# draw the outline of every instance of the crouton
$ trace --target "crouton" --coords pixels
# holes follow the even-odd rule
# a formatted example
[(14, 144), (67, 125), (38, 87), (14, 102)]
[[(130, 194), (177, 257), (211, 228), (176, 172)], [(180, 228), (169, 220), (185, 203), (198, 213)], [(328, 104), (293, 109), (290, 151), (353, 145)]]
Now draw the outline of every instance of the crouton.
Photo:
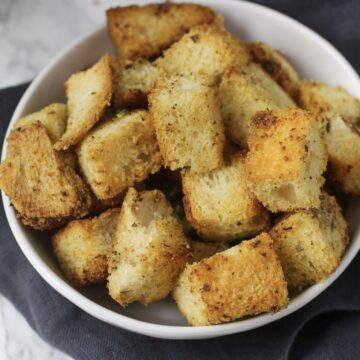
[(112, 95), (112, 72), (110, 64), (110, 55), (104, 55), (97, 63), (88, 70), (79, 72), (72, 75), (65, 84), (66, 93), (68, 100), (67, 105), (69, 117), (67, 122), (66, 131), (59, 140), (55, 143), (54, 148), (57, 150), (65, 150), (71, 146), (80, 142), (91, 128), (99, 121), (103, 114), (105, 109), (110, 103)]
[(223, 160), (222, 154), (225, 140), (224, 131), (216, 89), (205, 85), (197, 79), (193, 78), (173, 75), (161, 78), (149, 96), (149, 110), (152, 122), (154, 126), (161, 153), (166, 166), (173, 170), (189, 166), (194, 172), (202, 172), (209, 171), (221, 165)]
[(155, 64), (168, 72), (189, 75), (200, 76), (205, 84), (212, 85), (217, 82), (229, 66), (234, 65), (246, 65), (250, 60), (246, 47), (240, 40), (236, 39), (226, 32), (213, 25), (204, 25), (195, 27), (187, 34), (183, 36), (180, 40), (172, 45), (169, 49), (164, 52), (163, 56), (156, 60)]
[(274, 248), (280, 259), (288, 285), (289, 291), (299, 291), (308, 286), (321, 281), (328, 277), (338, 266), (348, 244), (349, 240), (348, 228), (342, 214), (341, 209), (338, 205), (335, 198), (323, 192), (321, 196), (321, 203), (319, 209), (307, 210), (284, 215), (269, 233), (274, 241)]
[(195, 174), (188, 170), (183, 172), (182, 181), (183, 179), (184, 205), (185, 213), (188, 220), (202, 238), (212, 241), (223, 242), (252, 237), (270, 226), (269, 214), (257, 200), (253, 194), (247, 187), (245, 180), (245, 153), (240, 153), (232, 157), (231, 161), (222, 167), (207, 173), (199, 174)]
[(162, 160), (157, 145), (155, 134), (150, 124), (147, 111), (143, 110), (128, 112), (124, 112), (108, 120), (90, 132), (77, 148), (77, 150), (81, 171), (92, 190), (99, 199), (107, 199), (112, 198), (136, 183), (144, 180), (150, 173), (154, 173), (160, 169)]
[(179, 275), (191, 257), (190, 247), (183, 233), (181, 225), (177, 219), (172, 216), (172, 208), (162, 193), (158, 190), (138, 192), (134, 189), (130, 188), (124, 200), (109, 260), (109, 267), (108, 288), (111, 297), (124, 307), (135, 301), (139, 301), (145, 305), (166, 297), (173, 288)]
[(328, 171), (331, 180), (335, 182), (342, 191), (348, 194), (356, 195), (360, 196), (360, 133), (358, 128), (354, 125), (349, 124), (344, 121), (341, 116), (332, 114), (333, 115), (327, 116), (327, 121), (324, 132), (324, 136), (329, 158), (329, 164)]
[(319, 116), (324, 112), (331, 112), (341, 116), (347, 123), (360, 126), (360, 101), (347, 92), (345, 89), (339, 86), (335, 87), (319, 82), (302, 80), (299, 89), (299, 102), (302, 107), (312, 112), (315, 116)]
[(132, 5), (132, 6), (112, 8), (107, 11), (107, 18), (108, 30), (113, 42), (117, 49), (118, 54), (121, 58), (134, 60), (140, 58), (152, 59), (161, 54), (161, 52), (177, 40), (191, 28), (196, 25), (210, 23), (215, 19), (215, 14), (210, 8), (193, 4), (180, 4), (166, 3), (164, 4), (150, 4), (143, 6)]
[(327, 162), (327, 154), (317, 123), (309, 113), (303, 110), (294, 108), (258, 113), (252, 120), (254, 134), (249, 137), (249, 151), (246, 162), (246, 175), (248, 186), (263, 205), (273, 212), (312, 208), (320, 206), (320, 188), (324, 182), (322, 174), (325, 170)]
[(187, 266), (181, 275), (174, 291), (173, 296), (180, 310), (191, 325), (200, 326), (218, 324), (222, 322), (228, 322), (249, 315), (255, 315), (267, 312), (274, 312), (286, 307), (288, 303), (288, 297), (287, 286), (279, 260), (273, 248), (273, 242), (268, 234), (264, 233), (251, 240), (244, 241), (240, 244), (201, 261)]
[(189, 242), (191, 249), (193, 257), (191, 262), (197, 262), (205, 258), (209, 258), (210, 257), (216, 253), (229, 249), (229, 245), (225, 243), (221, 243), (207, 242), (194, 240), (190, 240)]
[(219, 87), (219, 96), (221, 104), (221, 112), (224, 122), (226, 133), (229, 139), (240, 146), (244, 149), (248, 149), (248, 138), (251, 132), (251, 119), (258, 111), (262, 111), (282, 108), (294, 105), (293, 101), (271, 77), (257, 64), (253, 63), (240, 69), (232, 67), (225, 73)]
[(113, 106), (116, 109), (120, 109), (127, 108), (125, 109), (147, 108), (147, 96), (148, 94), (154, 86), (158, 77), (163, 71), (145, 60), (139, 60), (132, 62), (125, 62), (114, 59), (112, 63), (114, 79)]
[(60, 139), (64, 132), (65, 132), (67, 119), (67, 109), (65, 104), (58, 103), (54, 103), (45, 107), (39, 111), (33, 113), (23, 117), (18, 120), (14, 125), (14, 129), (28, 125), (38, 121), (45, 127), (51, 140), (55, 142)]
[(52, 242), (53, 250), (63, 272), (72, 285), (79, 287), (106, 282), (107, 277), (108, 255), (111, 250), (111, 245), (120, 213), (120, 209), (111, 209), (92, 219), (76, 220), (71, 222), (65, 227), (58, 231), (52, 238)]
[(14, 129), (8, 138), (7, 157), (0, 167), (0, 188), (8, 195), (22, 222), (38, 230), (43, 230), (57, 227), (69, 219), (82, 217), (87, 214), (91, 204), (89, 190), (74, 170), (65, 164), (60, 154), (54, 151), (52, 142), (45, 128), (38, 122)]
[(274, 49), (269, 45), (263, 42), (254, 42), (249, 45), (250, 51), (254, 58), (256, 62), (260, 63), (264, 70), (273, 77), (278, 84), (289, 94), (295, 99), (297, 99), (300, 80), (299, 76), (295, 69), (284, 56), (278, 51)]

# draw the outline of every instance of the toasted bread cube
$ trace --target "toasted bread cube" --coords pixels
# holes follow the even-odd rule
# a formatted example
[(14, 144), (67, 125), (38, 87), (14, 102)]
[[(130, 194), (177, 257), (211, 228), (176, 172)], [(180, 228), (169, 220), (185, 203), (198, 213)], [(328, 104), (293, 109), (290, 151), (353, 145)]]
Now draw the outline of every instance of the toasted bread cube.
[(68, 101), (67, 105), (69, 117), (67, 122), (66, 131), (59, 140), (55, 143), (54, 148), (57, 150), (65, 150), (71, 146), (80, 142), (85, 137), (88, 132), (101, 118), (106, 108), (110, 103), (112, 95), (112, 72), (109, 55), (104, 55), (96, 64), (87, 70), (73, 74), (65, 83), (65, 88)]
[(107, 20), (109, 33), (117, 49), (118, 54), (121, 58), (134, 60), (140, 58), (152, 59), (159, 55), (165, 49), (177, 40), (191, 28), (196, 25), (210, 23), (215, 19), (215, 14), (210, 8), (193, 4), (182, 4), (167, 3), (163, 4), (150, 4), (143, 6), (132, 5), (132, 6), (111, 8), (107, 12)]
[(225, 139), (224, 130), (220, 112), (220, 108), (216, 90), (201, 83), (198, 79), (173, 75), (161, 78), (149, 96), (149, 110), (165, 165), (172, 170), (190, 166), (194, 172), (203, 172), (211, 170), (221, 165), (223, 160), (222, 156)]
[(67, 119), (67, 109), (65, 104), (58, 103), (54, 103), (45, 107), (39, 111), (33, 113), (28, 115), (21, 118), (15, 123), (14, 128), (19, 128), (38, 121), (45, 127), (51, 140), (55, 142), (60, 139), (64, 132), (65, 132)]
[(225, 243), (217, 242), (218, 243), (212, 242), (198, 241), (194, 240), (190, 240), (189, 242), (191, 249), (193, 257), (191, 262), (198, 262), (204, 258), (208, 258), (217, 253), (228, 249), (229, 245)]
[(162, 160), (158, 148), (154, 131), (150, 123), (147, 111), (143, 110), (135, 111), (121, 114), (108, 120), (95, 129), (82, 141), (77, 150), (81, 170), (94, 193), (100, 199), (107, 199), (112, 198), (136, 183), (144, 180), (150, 173), (154, 173), (160, 169)]
[(288, 285), (289, 291), (299, 291), (308, 286), (314, 284), (323, 280), (336, 270), (344, 253), (349, 241), (349, 234), (347, 224), (343, 217), (341, 209), (338, 205), (335, 198), (323, 192), (321, 196), (321, 203), (319, 209), (308, 210), (287, 214), (283, 216), (270, 232), (270, 234), (274, 241), (274, 248), (280, 259)]
[(320, 206), (320, 188), (324, 182), (322, 174), (325, 170), (327, 162), (327, 153), (317, 123), (309, 113), (296, 107), (268, 112), (258, 113), (254, 118), (252, 123), (254, 132), (249, 139), (250, 150), (247, 156), (246, 167), (247, 184), (263, 205), (273, 212), (312, 208)]
[(158, 190), (138, 192), (134, 189), (130, 188), (124, 200), (121, 210), (120, 218), (113, 243), (109, 263), (108, 289), (111, 297), (124, 307), (135, 301), (139, 301), (145, 305), (166, 297), (173, 288), (179, 275), (191, 257), (190, 247), (184, 234), (180, 223), (172, 214), (172, 208), (162, 193)]
[(65, 227), (58, 231), (52, 238), (53, 251), (67, 279), (75, 286), (79, 287), (106, 282), (107, 276), (108, 260), (108, 256), (111, 250), (111, 244), (115, 234), (116, 227), (119, 217), (120, 209), (111, 209), (92, 219), (76, 220), (71, 222)]
[(204, 82), (210, 85), (216, 83), (229, 66), (237, 64), (242, 65), (247, 64), (250, 60), (246, 47), (240, 40), (234, 38), (228, 33), (220, 29), (215, 25), (203, 25), (191, 29), (189, 33), (184, 35), (181, 39), (164, 52), (163, 56), (156, 60), (155, 64), (168, 72), (189, 75), (200, 76)]
[(39, 230), (51, 229), (60, 225), (66, 220), (83, 217), (88, 213), (91, 203), (89, 190), (73, 169), (65, 164), (61, 155), (53, 150), (53, 144), (45, 128), (39, 121), (13, 130), (8, 138), (7, 157), (0, 167), (0, 187), (9, 197), (21, 220), (25, 224)]
[(347, 92), (345, 89), (339, 86), (335, 87), (319, 82), (302, 80), (300, 84), (299, 93), (299, 101), (301, 106), (307, 110), (311, 111), (316, 116), (318, 116), (325, 112), (331, 112), (339, 115), (348, 123), (360, 126), (360, 101)]
[(221, 111), (224, 122), (226, 133), (229, 139), (240, 146), (244, 149), (248, 149), (248, 138), (251, 132), (251, 120), (258, 111), (262, 111), (282, 108), (294, 105), (293, 101), (271, 77), (257, 64), (253, 63), (245, 66), (240, 69), (233, 67), (226, 72), (223, 77), (219, 87), (219, 96), (221, 104)]
[(148, 94), (154, 86), (159, 75), (163, 73), (163, 70), (156, 67), (146, 60), (142, 59), (133, 62), (129, 61), (124, 62), (118, 59), (113, 59), (112, 62), (114, 81), (113, 106), (116, 109), (125, 109), (147, 108), (147, 96)]
[(231, 161), (223, 166), (210, 172), (201, 174), (195, 174), (188, 170), (183, 172), (182, 181), (183, 179), (184, 205), (185, 213), (188, 220), (198, 233), (200, 237), (204, 238), (210, 241), (223, 242), (252, 237), (265, 229), (270, 225), (269, 214), (250, 191), (246, 185), (245, 176), (245, 160), (246, 156), (243, 152), (233, 156)]
[(329, 174), (332, 180), (336, 182), (336, 183), (343, 192), (354, 195), (360, 195), (360, 130), (354, 125), (349, 124), (344, 121), (341, 116), (333, 114), (327, 117), (327, 121), (324, 132), (324, 136), (329, 158)]
[(294, 98), (297, 98), (300, 79), (298, 74), (294, 68), (284, 56), (278, 51), (272, 48), (270, 45), (263, 42), (252, 42), (249, 47), (252, 54), (256, 62), (260, 63), (264, 70), (273, 77), (278, 84), (289, 94)]
[(190, 324), (196, 326), (212, 325), (231, 321), (245, 316), (277, 311), (284, 308), (288, 305), (288, 297), (287, 286), (279, 260), (273, 248), (273, 242), (268, 234), (264, 233), (251, 240), (244, 241), (240, 244), (194, 264), (188, 265), (180, 277), (177, 286), (173, 292), (173, 296), (180, 310)]

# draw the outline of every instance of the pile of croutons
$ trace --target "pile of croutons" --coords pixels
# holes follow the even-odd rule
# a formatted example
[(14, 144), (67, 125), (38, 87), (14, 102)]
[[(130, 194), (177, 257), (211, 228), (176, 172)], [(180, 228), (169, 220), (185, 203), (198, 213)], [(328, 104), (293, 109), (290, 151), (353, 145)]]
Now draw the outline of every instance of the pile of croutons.
[(0, 167), (0, 187), (7, 194), (23, 224), (38, 230), (58, 230), (50, 232), (54, 253), (65, 276), (75, 287), (106, 283), (110, 296), (122, 306), (138, 301), (145, 305), (172, 295), (181, 311), (191, 325), (210, 325), (285, 308), (291, 295), (326, 278), (337, 268), (349, 242), (348, 227), (337, 201), (340, 194), (360, 195), (360, 102), (341, 88), (302, 79), (282, 54), (261, 42), (246, 44), (225, 30), (222, 19), (208, 7), (191, 4), (167, 4), (121, 7), (107, 10), (108, 30), (117, 51), (116, 57), (106, 54), (92, 67), (74, 74), (65, 83), (67, 104), (52, 104), (17, 121), (8, 139), (7, 157)]

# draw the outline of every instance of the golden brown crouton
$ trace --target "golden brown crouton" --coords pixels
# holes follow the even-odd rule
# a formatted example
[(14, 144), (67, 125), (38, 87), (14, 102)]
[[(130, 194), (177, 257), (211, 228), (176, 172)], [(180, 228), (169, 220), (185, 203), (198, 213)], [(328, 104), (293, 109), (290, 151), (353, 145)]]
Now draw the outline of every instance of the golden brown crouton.
[(62, 270), (67, 278), (73, 285), (78, 287), (105, 282), (107, 277), (108, 257), (111, 250), (111, 245), (120, 213), (120, 209), (112, 209), (103, 213), (99, 216), (91, 219), (78, 220), (70, 222), (67, 226), (58, 231), (52, 238), (53, 250)]
[(326, 116), (327, 122), (324, 129), (324, 138), (329, 157), (329, 174), (332, 180), (336, 182), (340, 189), (346, 193), (360, 196), (360, 133), (358, 128), (354, 125), (349, 124), (344, 121), (341, 116), (332, 114)]
[(67, 105), (69, 116), (65, 132), (59, 140), (55, 143), (54, 148), (57, 150), (65, 150), (71, 146), (80, 142), (91, 128), (98, 122), (103, 114), (105, 109), (110, 103), (112, 95), (112, 72), (110, 64), (110, 55), (104, 55), (97, 63), (88, 70), (79, 72), (72, 75), (65, 84), (66, 93), (68, 100)]
[(250, 150), (247, 156), (246, 167), (246, 175), (248, 185), (258, 199), (270, 210), (274, 212), (283, 211), (290, 211), (295, 209), (319, 207), (320, 188), (325, 180), (321, 175), (326, 168), (327, 156), (325, 148), (317, 123), (309, 113), (296, 107), (276, 111), (259, 113), (255, 116), (252, 123), (254, 132), (249, 139), (249, 146)]
[(223, 160), (222, 156), (225, 139), (218, 98), (216, 90), (201, 83), (198, 79), (182, 76), (174, 76), (162, 77), (149, 96), (149, 110), (165, 165), (172, 170), (190, 166), (194, 172), (203, 172), (211, 170), (221, 165)]
[(223, 251), (229, 248), (229, 245), (225, 243), (218, 243), (201, 241), (191, 240), (189, 242), (191, 249), (193, 257), (191, 262), (197, 262), (205, 258), (209, 258), (210, 257), (216, 253)]
[(140, 58), (152, 59), (157, 56), (165, 49), (177, 40), (191, 28), (196, 25), (210, 23), (215, 19), (215, 14), (210, 8), (193, 4), (174, 4), (169, 2), (162, 4), (150, 4), (143, 6), (139, 6), (135, 5), (131, 6), (114, 8), (107, 11), (107, 20), (109, 33), (117, 49), (118, 54), (121, 58), (134, 60)]
[(45, 107), (39, 111), (33, 113), (28, 115), (21, 118), (15, 123), (14, 127), (15, 129), (39, 121), (46, 129), (51, 140), (55, 142), (60, 139), (64, 132), (65, 132), (67, 119), (67, 109), (65, 104), (58, 103), (54, 103)]
[(293, 101), (273, 79), (257, 64), (252, 63), (239, 69), (232, 67), (225, 73), (219, 87), (219, 96), (221, 104), (221, 111), (227, 135), (233, 142), (239, 145), (244, 149), (248, 149), (248, 138), (251, 132), (251, 119), (258, 111), (262, 111), (282, 108), (294, 105)]
[(148, 94), (154, 86), (157, 79), (160, 74), (164, 71), (156, 67), (146, 60), (142, 59), (133, 62), (129, 61), (124, 62), (117, 59), (112, 59), (112, 64), (114, 80), (113, 105), (114, 109), (120, 109), (127, 108), (125, 109), (147, 108), (147, 96)]
[(89, 191), (79, 176), (69, 166), (65, 165), (61, 155), (53, 150), (52, 142), (45, 128), (39, 122), (14, 129), (8, 138), (7, 157), (0, 167), (0, 187), (9, 197), (21, 220), (24, 224), (40, 230), (55, 228), (71, 218), (80, 218), (87, 214), (91, 204)]
[(249, 315), (255, 315), (266, 312), (274, 312), (286, 307), (288, 303), (288, 297), (287, 286), (279, 260), (273, 248), (273, 242), (268, 234), (264, 233), (251, 240), (244, 241), (240, 244), (199, 262), (187, 266), (179, 279), (178, 284), (173, 293), (174, 298), (180, 310), (185, 316), (191, 325), (200, 326), (216, 324), (227, 322)]
[(232, 65), (245, 65), (250, 61), (250, 57), (246, 47), (240, 40), (236, 39), (226, 32), (213, 25), (205, 25), (192, 28), (189, 33), (185, 35), (177, 42), (164, 52), (163, 56), (157, 59), (154, 63), (168, 72), (189, 75), (200, 76), (205, 83), (209, 85), (215, 84), (228, 67)]
[(335, 87), (319, 82), (302, 80), (300, 84), (299, 93), (299, 102), (302, 107), (312, 112), (316, 116), (320, 115), (324, 112), (331, 112), (339, 115), (348, 123), (360, 126), (360, 101), (347, 92), (345, 89), (339, 86)]
[(321, 281), (331, 274), (337, 268), (344, 253), (349, 240), (348, 228), (346, 222), (342, 216), (341, 209), (337, 204), (335, 198), (322, 192), (320, 208), (311, 210), (303, 211), (285, 215), (274, 227), (270, 232), (274, 242), (274, 248), (280, 259), (290, 291), (299, 291), (305, 287)]
[(295, 99), (297, 99), (298, 91), (300, 80), (299, 76), (294, 68), (283, 55), (278, 51), (274, 49), (269, 45), (263, 42), (252, 42), (249, 47), (252, 54), (256, 62), (260, 63), (264, 70), (273, 77), (278, 84), (288, 93)]
[(183, 171), (183, 178), (184, 206), (186, 217), (199, 234), (199, 236), (211, 241), (223, 242), (252, 237), (270, 226), (269, 214), (257, 200), (253, 194), (247, 187), (245, 180), (245, 154), (239, 153), (233, 157), (229, 163), (219, 168), (207, 173), (199, 174), (194, 174), (189, 170)]
[(77, 150), (81, 170), (96, 196), (100, 199), (107, 199), (112, 198), (136, 183), (142, 181), (151, 173), (158, 171), (162, 162), (155, 135), (150, 123), (147, 111), (143, 110), (139, 110), (128, 113), (124, 112), (113, 118), (108, 120), (90, 132), (86, 138), (82, 141)]
[(126, 307), (130, 302), (139, 301), (145, 305), (166, 297), (172, 289), (179, 275), (191, 257), (190, 247), (184, 234), (180, 223), (172, 214), (172, 208), (162, 193), (158, 190), (138, 192), (134, 189), (130, 188), (124, 200), (118, 225), (112, 247), (109, 263), (108, 289), (111, 297), (121, 305)]

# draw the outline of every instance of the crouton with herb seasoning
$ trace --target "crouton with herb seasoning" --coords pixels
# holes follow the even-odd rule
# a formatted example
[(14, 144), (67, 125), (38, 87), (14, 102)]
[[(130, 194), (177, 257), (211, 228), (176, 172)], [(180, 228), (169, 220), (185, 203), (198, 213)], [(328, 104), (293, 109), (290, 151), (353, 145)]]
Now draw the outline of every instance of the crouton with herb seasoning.
[(230, 247), (227, 243), (217, 242), (211, 242), (196, 240), (190, 240), (189, 242), (191, 249), (193, 257), (191, 262), (197, 262), (205, 258), (208, 258), (217, 253), (226, 250)]
[(188, 266), (181, 275), (174, 291), (173, 296), (180, 310), (190, 324), (196, 326), (212, 325), (235, 320), (245, 316), (261, 314), (267, 312), (274, 312), (287, 307), (288, 303), (288, 295), (287, 286), (279, 260), (273, 248), (273, 242), (268, 234), (264, 233), (251, 240), (244, 241), (238, 245)]
[(222, 164), (225, 138), (218, 97), (215, 89), (204, 84), (198, 78), (173, 75), (169, 75), (160, 78), (149, 96), (149, 110), (152, 123), (155, 129), (158, 142), (165, 166), (173, 170), (190, 166), (194, 172), (206, 172), (218, 167)]
[(91, 205), (90, 192), (81, 179), (71, 167), (65, 164), (62, 154), (54, 151), (53, 144), (45, 127), (38, 121), (12, 131), (8, 138), (7, 156), (0, 166), (0, 187), (9, 197), (21, 221), (25, 224), (39, 230), (44, 230), (58, 227), (65, 222), (74, 218), (81, 218), (87, 214)]
[(163, 73), (163, 70), (156, 67), (146, 60), (142, 59), (135, 61), (122, 61), (117, 58), (113, 58), (112, 63), (114, 82), (113, 102), (112, 106), (116, 109), (120, 109), (127, 108), (125, 109), (147, 108), (147, 96), (148, 94), (154, 86), (159, 75)]
[(65, 227), (58, 231), (52, 238), (52, 242), (53, 250), (62, 270), (69, 281), (75, 286), (79, 287), (106, 282), (107, 275), (108, 261), (108, 256), (111, 250), (111, 245), (120, 213), (120, 209), (111, 209), (91, 219), (76, 220), (71, 222)]
[(188, 220), (202, 238), (216, 242), (224, 242), (243, 239), (252, 237), (269, 227), (270, 223), (269, 215), (267, 211), (258, 201), (246, 185), (245, 170), (246, 153), (239, 153), (231, 157), (230, 161), (221, 167), (210, 172), (201, 174), (197, 174), (189, 170), (183, 172), (182, 178), (184, 197), (184, 207), (186, 216)]
[(290, 291), (299, 291), (306, 287), (314, 284), (323, 280), (336, 270), (344, 253), (349, 241), (349, 234), (347, 224), (343, 217), (341, 209), (338, 205), (335, 198), (323, 192), (321, 196), (321, 201), (319, 209), (315, 209), (297, 212), (284, 215), (273, 228), (270, 232), (270, 234), (274, 241), (274, 248), (280, 259)]
[(252, 122), (253, 132), (249, 139), (249, 150), (246, 161), (246, 173), (247, 183), (250, 189), (265, 207), (274, 212), (302, 209), (315, 208), (320, 205), (320, 189), (324, 182), (322, 175), (325, 170), (327, 162), (327, 153), (317, 123), (309, 113), (296, 107), (287, 109), (257, 113)]
[(298, 90), (300, 82), (300, 79), (298, 74), (294, 68), (284, 56), (278, 51), (272, 48), (270, 45), (263, 42), (254, 42), (249, 45), (250, 51), (255, 61), (261, 64), (261, 65), (266, 72), (273, 77), (276, 82), (289, 94), (296, 100), (298, 96)]
[(144, 110), (138, 110), (131, 112), (124, 111), (107, 120), (88, 134), (78, 147), (77, 150), (81, 171), (92, 190), (99, 199), (108, 199), (116, 196), (137, 182), (143, 181), (150, 173), (154, 173), (160, 169), (162, 162), (161, 156), (159, 152), (154, 131), (149, 120), (148, 112)]
[(293, 101), (275, 81), (257, 64), (253, 63), (245, 66), (240, 69), (233, 67), (227, 70), (223, 77), (219, 87), (219, 97), (221, 104), (221, 111), (225, 127), (226, 133), (229, 139), (240, 146), (244, 149), (248, 149), (248, 138), (251, 133), (251, 120), (258, 111), (263, 111), (283, 108), (294, 105)]
[(299, 95), (299, 102), (302, 107), (312, 112), (316, 117), (321, 116), (322, 113), (326, 112), (330, 112), (341, 116), (346, 123), (360, 127), (360, 101), (349, 93), (343, 88), (339, 86), (331, 86), (321, 82), (303, 80), (300, 82)]
[(178, 277), (191, 257), (191, 250), (178, 219), (173, 216), (173, 210), (163, 194), (158, 190), (139, 192), (131, 187), (128, 191), (122, 206), (118, 225), (112, 247), (109, 263), (108, 289), (111, 297), (124, 307), (137, 300), (145, 305), (166, 297), (173, 288)]
[(211, 23), (215, 18), (215, 14), (210, 8), (194, 4), (178, 4), (167, 2), (163, 4), (150, 4), (143, 6), (134, 5), (125, 7), (118, 7), (110, 9), (106, 12), (107, 18), (108, 30), (113, 42), (117, 49), (118, 55), (123, 59), (128, 59), (133, 60), (141, 58), (152, 59), (160, 55), (163, 50), (167, 48), (195, 25)]
[(168, 72), (201, 77), (202, 81), (209, 85), (213, 85), (219, 81), (222, 74), (232, 65), (236, 65), (241, 66), (247, 64), (250, 60), (250, 56), (245, 45), (240, 40), (235, 38), (229, 33), (221, 29), (216, 25), (201, 25), (193, 28), (177, 42), (164, 52), (163, 56), (156, 60), (155, 64)]
[(65, 132), (53, 147), (57, 150), (65, 150), (71, 146), (78, 143), (85, 137), (88, 132), (101, 118), (106, 108), (110, 103), (112, 95), (112, 85), (113, 81), (109, 55), (104, 55), (97, 63), (87, 70), (78, 72), (72, 75), (65, 83), (65, 87), (67, 98), (67, 107), (69, 115)]
[(55, 142), (60, 139), (64, 132), (65, 132), (67, 120), (67, 109), (65, 104), (57, 103), (53, 103), (36, 112), (27, 115), (19, 119), (14, 125), (14, 129), (25, 126), (29, 124), (32, 124), (38, 121), (45, 127), (51, 140)]

